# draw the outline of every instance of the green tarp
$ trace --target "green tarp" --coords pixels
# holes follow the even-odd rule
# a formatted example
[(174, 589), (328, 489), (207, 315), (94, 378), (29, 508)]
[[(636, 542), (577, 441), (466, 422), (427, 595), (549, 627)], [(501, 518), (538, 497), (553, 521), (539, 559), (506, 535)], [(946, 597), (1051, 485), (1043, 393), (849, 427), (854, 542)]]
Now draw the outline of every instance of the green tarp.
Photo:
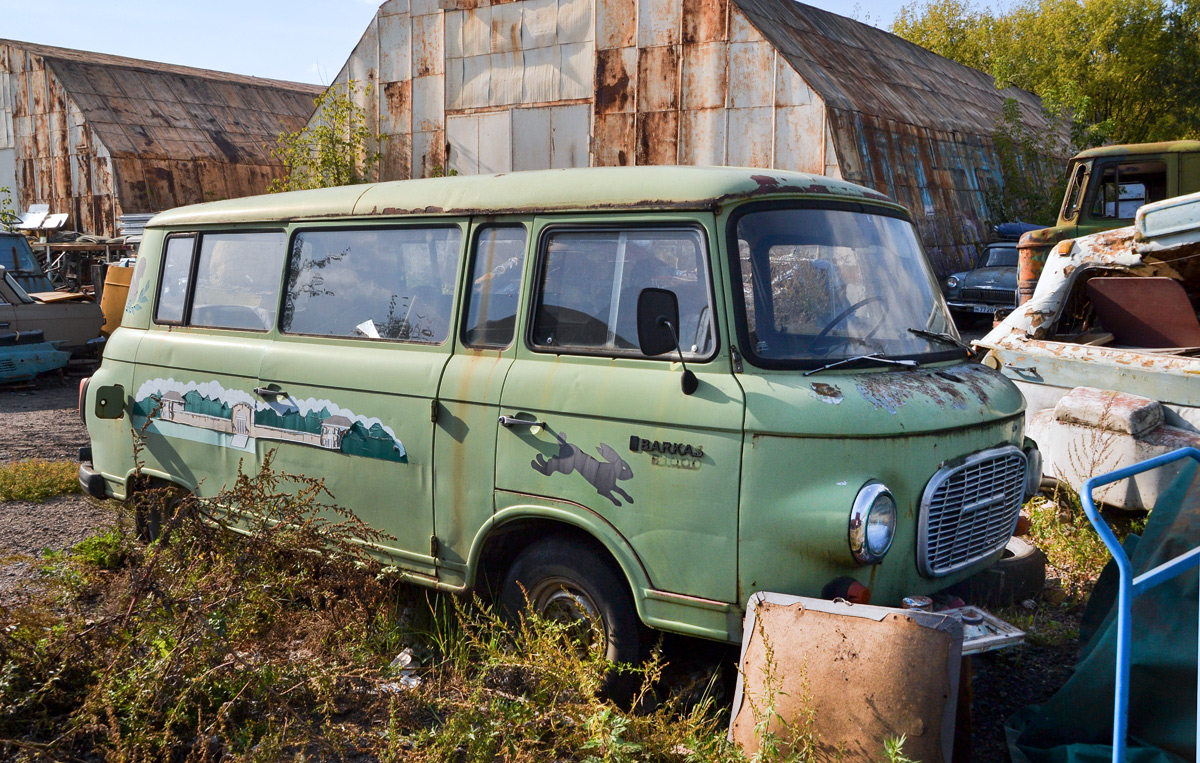
[[(1128, 761), (1135, 763), (1179, 763), (1196, 760), (1198, 576), (1195, 568), (1135, 598), (1133, 608), (1133, 639), (1129, 710)], [(1072, 677), (1045, 705), (1026, 707), (1009, 720), (1006, 729), (1013, 763), (1100, 763), (1113, 760), (1111, 744), (1115, 675), (1117, 569), (1111, 560), (1093, 593), (1081, 632), (1081, 655)], [(1200, 545), (1200, 491), (1194, 462), (1190, 462), (1156, 503), (1141, 537), (1131, 536), (1125, 543), (1136, 576)]]

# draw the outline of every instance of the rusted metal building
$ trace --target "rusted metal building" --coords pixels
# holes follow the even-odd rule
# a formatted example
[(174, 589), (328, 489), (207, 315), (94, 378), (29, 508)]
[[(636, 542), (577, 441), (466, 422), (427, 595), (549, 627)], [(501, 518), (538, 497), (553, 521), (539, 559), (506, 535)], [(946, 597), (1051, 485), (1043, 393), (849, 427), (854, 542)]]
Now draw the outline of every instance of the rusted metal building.
[(123, 214), (154, 212), (184, 204), (262, 193), (281, 170), (269, 151), (281, 131), (303, 128), (314, 109), (314, 99), (324, 88), (0, 39), (0, 187), (13, 188), (14, 204), (20, 209), (36, 203), (49, 204), (51, 211), (69, 213), (68, 228), (103, 235), (117, 235), (117, 219)]
[(380, 170), (383, 179), (425, 177), (450, 168), (464, 174), (595, 165), (668, 164), (736, 165), (797, 170), (839, 177), (878, 189), (911, 207), (936, 266), (945, 273), (960, 269), (986, 237), (985, 188), (1002, 183), (992, 137), (1005, 98), (1015, 98), (1028, 125), (1047, 130), (1037, 97), (1022, 90), (997, 91), (991, 78), (868, 25), (789, 0), (389, 0), (383, 4), (334, 83), (371, 83), (371, 96), (358, 96), (384, 140)]

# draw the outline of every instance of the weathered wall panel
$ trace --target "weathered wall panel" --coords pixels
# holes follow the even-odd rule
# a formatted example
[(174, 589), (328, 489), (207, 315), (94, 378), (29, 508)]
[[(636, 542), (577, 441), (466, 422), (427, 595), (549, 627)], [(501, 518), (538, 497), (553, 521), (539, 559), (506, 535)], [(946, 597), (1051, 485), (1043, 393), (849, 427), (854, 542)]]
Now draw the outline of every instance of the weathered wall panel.
[(681, 113), (681, 128), (678, 158), (680, 164), (693, 165), (718, 166), (727, 164), (725, 151), (727, 111), (721, 108), (701, 110), (686, 110)]
[(596, 114), (594, 118), (594, 132), (592, 158), (594, 166), (629, 166), (635, 163), (637, 152), (637, 143), (635, 125), (636, 116), (631, 113), (613, 113), (611, 114)]
[(512, 167), (513, 171), (545, 169), (551, 168), (551, 116), (549, 107), (521, 108), (512, 110)]

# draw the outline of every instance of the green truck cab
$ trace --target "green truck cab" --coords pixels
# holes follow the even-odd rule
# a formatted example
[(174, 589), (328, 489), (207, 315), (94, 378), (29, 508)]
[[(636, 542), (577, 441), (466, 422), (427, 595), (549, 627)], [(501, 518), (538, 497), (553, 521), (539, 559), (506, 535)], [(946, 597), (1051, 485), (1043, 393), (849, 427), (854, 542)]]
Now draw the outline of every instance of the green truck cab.
[(563, 615), (599, 615), (614, 659), (632, 660), (644, 626), (735, 643), (741, 636), (743, 602), (760, 590), (815, 596), (857, 595), (885, 605), (945, 587), (995, 562), (1013, 532), (1021, 504), (1040, 479), (1040, 457), (1023, 435), (1024, 402), (1010, 380), (967, 360), (907, 210), (870, 190), (827, 178), (775, 171), (716, 168), (652, 167), (563, 170), (381, 183), (211, 203), (164, 212), (148, 224), (123, 319), (80, 397), (91, 441), (79, 478), (90, 494), (127, 500), (135, 483), (134, 432), (142, 432), (140, 475), (210, 496), (272, 452), (277, 469), (322, 477), (338, 503), (395, 539), (372, 550), (412, 582), (456, 592), (490, 588), (505, 602)]
[(1018, 300), (1022, 304), (1032, 297), (1039, 276), (1051, 251), (1059, 242), (1102, 231), (1132, 225), (1138, 208), (1147, 203), (1200, 191), (1200, 141), (1181, 140), (1156, 143), (1115, 145), (1084, 150), (1071, 159), (1067, 172), (1068, 183), (1056, 225), (1024, 234), (1019, 241)]

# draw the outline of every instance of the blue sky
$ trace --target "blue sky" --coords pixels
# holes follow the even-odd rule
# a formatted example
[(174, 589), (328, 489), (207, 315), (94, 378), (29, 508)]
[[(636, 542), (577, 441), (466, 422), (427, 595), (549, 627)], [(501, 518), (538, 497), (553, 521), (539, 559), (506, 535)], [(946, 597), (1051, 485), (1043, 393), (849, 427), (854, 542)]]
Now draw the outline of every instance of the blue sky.
[[(94, 51), (262, 77), (326, 84), (337, 74), (383, 0), (244, 0), (240, 3), (227, 0), (125, 0), (117, 3), (103, 0), (0, 0), (0, 38)], [(812, 5), (888, 28), (904, 0), (808, 0)]]

